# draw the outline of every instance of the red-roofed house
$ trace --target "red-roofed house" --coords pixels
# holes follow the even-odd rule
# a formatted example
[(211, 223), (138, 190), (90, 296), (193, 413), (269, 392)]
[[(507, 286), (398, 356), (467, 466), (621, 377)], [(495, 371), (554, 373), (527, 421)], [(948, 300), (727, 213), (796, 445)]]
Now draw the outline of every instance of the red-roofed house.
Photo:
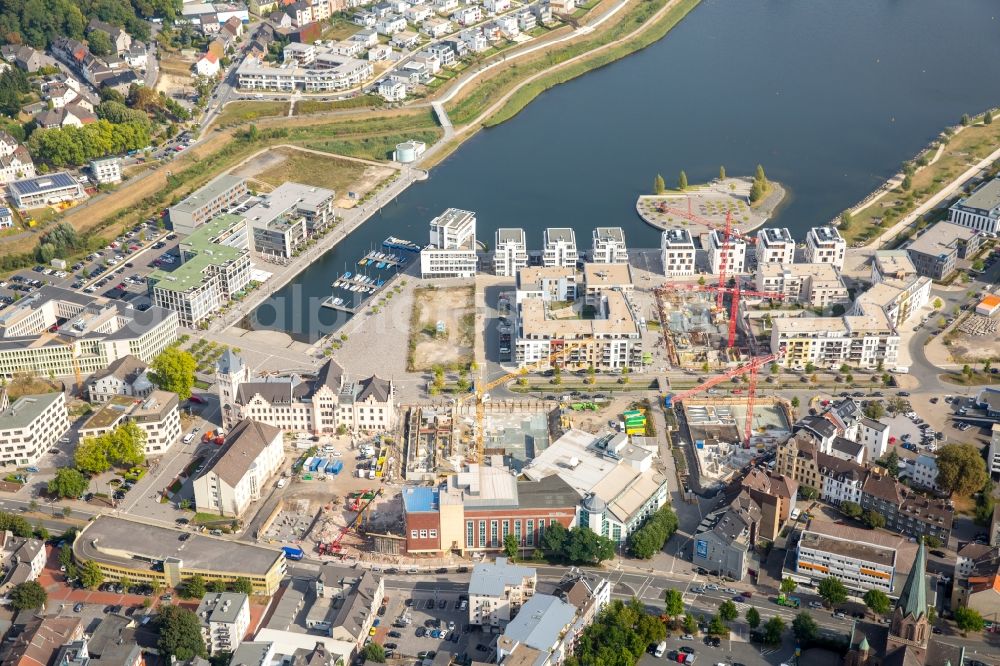
[(216, 54), (210, 52), (203, 55), (195, 64), (195, 71), (199, 76), (212, 77), (218, 75), (220, 70), (219, 59)]

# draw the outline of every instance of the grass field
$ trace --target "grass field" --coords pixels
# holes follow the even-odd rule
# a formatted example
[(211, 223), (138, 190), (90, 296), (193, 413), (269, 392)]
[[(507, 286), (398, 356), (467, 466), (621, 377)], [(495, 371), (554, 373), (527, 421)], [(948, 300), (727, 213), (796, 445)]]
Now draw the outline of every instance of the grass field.
[(339, 155), (382, 161), (390, 160), (393, 152), (397, 144), (410, 140), (422, 141), (429, 146), (438, 141), (443, 135), (443, 131), (439, 129), (408, 131), (404, 133), (389, 133), (355, 137), (338, 138), (306, 142), (307, 147)]
[(278, 117), (286, 115), (288, 111), (288, 103), (276, 101), (235, 101), (227, 104), (216, 119), (213, 124), (217, 126), (225, 127), (255, 120), (264, 117)]
[(381, 108), (384, 104), (384, 99), (376, 95), (361, 95), (347, 99), (334, 101), (306, 100), (298, 101), (293, 110), (293, 115), (298, 116), (352, 108)]
[(367, 167), (362, 163), (286, 148), (278, 148), (270, 153), (285, 158), (278, 164), (258, 173), (254, 178), (276, 186), (284, 182), (293, 181), (308, 185), (333, 189), (338, 192), (343, 191), (360, 178)]
[[(850, 227), (843, 234), (849, 243), (871, 239), (909, 213), (970, 167), (990, 154), (1000, 145), (1000, 123), (980, 124), (964, 128), (947, 141), (939, 159), (935, 163), (919, 168), (913, 174), (911, 187), (907, 192), (898, 187), (864, 210), (854, 215)], [(936, 150), (931, 147), (928, 159)]]

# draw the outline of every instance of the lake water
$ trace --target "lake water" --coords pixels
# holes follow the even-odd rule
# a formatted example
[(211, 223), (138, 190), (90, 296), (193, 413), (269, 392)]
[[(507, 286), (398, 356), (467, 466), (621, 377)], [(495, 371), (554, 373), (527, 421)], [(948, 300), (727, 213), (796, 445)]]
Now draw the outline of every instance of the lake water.
[(800, 238), (810, 226), (824, 223), (880, 185), (945, 126), (956, 123), (960, 116), (1000, 104), (1000, 6), (993, 0), (797, 0), (705, 0), (664, 39), (634, 55), (545, 92), (510, 122), (478, 134), (395, 202), (336, 247), (258, 309), (252, 327), (284, 329), (300, 339), (312, 339), (343, 322), (343, 315), (315, 307), (339, 272), (353, 270), (356, 259), (390, 234), (425, 243), (428, 220), (449, 206), (477, 212), (479, 237), (492, 245), (494, 229), (504, 225), (525, 228), (530, 249), (540, 249), (544, 227), (573, 226), (581, 249), (588, 249), (594, 226), (623, 226), (630, 247), (658, 246), (658, 234), (633, 212), (636, 196), (648, 192), (658, 171), (673, 185), (682, 168), (692, 183), (712, 179), (724, 163), (729, 175), (751, 175), (757, 163), (763, 163), (769, 178), (783, 182), (792, 195), (770, 223), (788, 227)]

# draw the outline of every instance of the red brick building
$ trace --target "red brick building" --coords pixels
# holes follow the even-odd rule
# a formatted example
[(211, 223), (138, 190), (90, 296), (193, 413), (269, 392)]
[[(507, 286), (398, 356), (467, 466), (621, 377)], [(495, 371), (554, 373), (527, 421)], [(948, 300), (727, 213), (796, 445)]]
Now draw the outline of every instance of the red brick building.
[(405, 535), (408, 553), (502, 551), (505, 537), (512, 533), (518, 540), (522, 549), (532, 549), (538, 546), (545, 528), (557, 522), (569, 529), (575, 524), (580, 497), (578, 493), (556, 474), (537, 481), (519, 481), (496, 458), (494, 466), (471, 465), (466, 471), (450, 477), (448, 484), (437, 487), (414, 487), (403, 489)]

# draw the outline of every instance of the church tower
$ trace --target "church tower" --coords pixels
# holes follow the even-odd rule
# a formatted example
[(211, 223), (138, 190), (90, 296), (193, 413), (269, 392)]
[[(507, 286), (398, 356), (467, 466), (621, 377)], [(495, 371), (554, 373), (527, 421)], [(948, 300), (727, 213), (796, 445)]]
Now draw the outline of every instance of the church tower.
[(250, 378), (249, 369), (240, 356), (227, 347), (217, 364), (216, 380), (221, 413), (223, 418), (223, 424), (226, 429), (232, 428), (241, 418), (240, 410), (235, 399), (240, 384), (248, 382)]
[(930, 632), (928, 613), (926, 570), (926, 555), (925, 546), (921, 538), (915, 560), (892, 614), (888, 642), (890, 650), (894, 646), (907, 646), (922, 652), (926, 650)]

